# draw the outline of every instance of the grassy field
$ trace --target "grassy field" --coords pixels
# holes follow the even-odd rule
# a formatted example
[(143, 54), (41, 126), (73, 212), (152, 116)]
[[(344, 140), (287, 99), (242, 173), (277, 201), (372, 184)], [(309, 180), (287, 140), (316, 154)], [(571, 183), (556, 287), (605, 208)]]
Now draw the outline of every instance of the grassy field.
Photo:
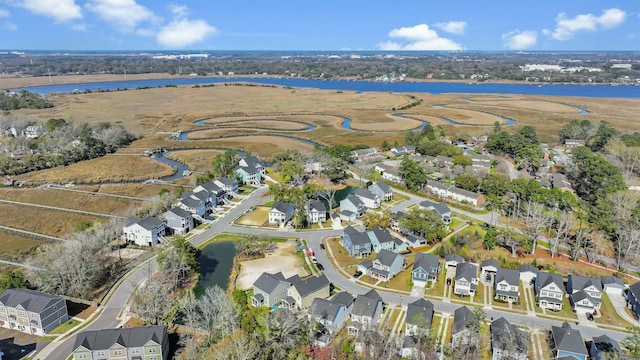
[(627, 328), (632, 327), (632, 325), (619, 316), (612, 304), (607, 294), (603, 292), (601, 302), (600, 316), (594, 318), (596, 323), (600, 324), (617, 326)]
[(223, 152), (222, 150), (208, 149), (200, 149), (198, 150), (186, 150), (174, 151), (170, 152), (165, 156), (170, 159), (178, 161), (188, 165), (192, 171), (202, 171), (207, 170), (210, 166), (211, 160), (218, 154)]
[(240, 225), (258, 226), (262, 226), (268, 222), (268, 215), (271, 208), (264, 206), (258, 206), (255, 210), (247, 214), (240, 217), (235, 222)]
[(73, 231), (77, 223), (82, 222), (106, 221), (104, 217), (97, 217), (62, 211), (19, 205), (0, 204), (0, 213), (4, 215), (0, 219), (0, 225), (6, 226), (52, 236), (61, 237)]
[(20, 261), (25, 256), (29, 254), (38, 247), (50, 241), (39, 240), (3, 230), (0, 230), (0, 259), (16, 261)]

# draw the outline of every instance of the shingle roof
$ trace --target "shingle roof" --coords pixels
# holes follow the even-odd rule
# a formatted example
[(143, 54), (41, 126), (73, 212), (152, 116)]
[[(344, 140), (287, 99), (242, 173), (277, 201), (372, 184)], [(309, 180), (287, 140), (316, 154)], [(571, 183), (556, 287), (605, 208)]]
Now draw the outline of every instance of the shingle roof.
[(603, 286), (607, 285), (611, 285), (615, 284), (623, 287), (624, 285), (624, 281), (621, 279), (615, 276), (603, 276), (601, 279)]
[(393, 252), (385, 249), (382, 249), (377, 255), (376, 260), (377, 260), (383, 265), (390, 267), (398, 257), (402, 257), (402, 255)]
[(386, 193), (390, 191), (391, 191), (391, 189), (386, 183), (382, 182), (378, 182), (369, 186), (369, 188), (370, 190), (373, 186), (374, 188), (376, 187)]
[(558, 274), (554, 274), (545, 272), (540, 272), (537, 276), (537, 280), (540, 284), (540, 287), (544, 287), (552, 283), (559, 287), (560, 291), (562, 291), (563, 287), (564, 283), (563, 285), (562, 275)]
[(313, 276), (304, 280), (302, 280), (292, 285), (296, 288), (298, 293), (302, 298), (326, 286), (329, 286), (330, 283), (326, 276), (323, 274), (317, 277)]
[(480, 194), (475, 192), (474, 192), (458, 188), (454, 186), (449, 189), (450, 192), (464, 196), (469, 198), (476, 199), (483, 195)]
[(110, 329), (106, 329), (94, 331), (85, 331), (78, 334), (75, 343), (74, 350), (81, 346), (93, 351), (98, 350), (107, 350), (117, 343), (125, 347), (142, 347), (150, 341), (160, 344), (164, 341), (167, 331), (167, 326), (146, 326), (142, 327)]
[(597, 304), (596, 300), (583, 290), (581, 290), (571, 295), (571, 297), (572, 303), (577, 306), (578, 303), (586, 299), (592, 304)]
[(285, 281), (284, 275), (280, 272), (273, 274), (263, 272), (253, 284), (253, 286), (263, 291), (268, 294), (276, 288), (281, 281)]
[(493, 348), (504, 350), (508, 349), (511, 355), (513, 355), (513, 351), (518, 351), (516, 352), (527, 354), (528, 350), (528, 341), (526, 336), (523, 331), (518, 328), (515, 324), (512, 324), (502, 317), (491, 322), (491, 343)]
[(376, 238), (378, 242), (382, 244), (383, 243), (393, 242), (395, 240), (394, 239), (389, 231), (389, 230), (377, 227), (367, 232), (367, 235), (371, 238), (372, 236)]
[(509, 285), (513, 285), (518, 286), (519, 284), (519, 278), (520, 274), (519, 271), (511, 269), (498, 268), (495, 281), (496, 283), (500, 283), (502, 281), (506, 281)]
[(358, 188), (354, 190), (353, 195), (364, 198), (373, 200), (377, 199), (377, 195), (370, 191), (366, 189), (360, 188)]
[(465, 305), (455, 310), (454, 315), (452, 331), (452, 334), (455, 334), (463, 330), (469, 326), (474, 320), (474, 316), (472, 312)]
[(585, 289), (593, 285), (597, 290), (602, 291), (602, 283), (600, 279), (590, 277), (574, 275), (569, 275), (570, 280), (571, 278), (572, 290), (573, 292)]
[(237, 180), (224, 177), (222, 177), (215, 180), (227, 186), (232, 186), (236, 184), (237, 184)]
[[(407, 305), (406, 319), (405, 319), (406, 323), (420, 326), (428, 329), (431, 327), (434, 310), (434, 305), (429, 301), (421, 298)], [(419, 318), (419, 314), (422, 314), (422, 319)]]
[(334, 321), (340, 309), (343, 305), (335, 303), (331, 301), (325, 299), (319, 298), (314, 298), (309, 308), (308, 313), (313, 316), (319, 318), (331, 321), (332, 322)]
[(200, 185), (201, 187), (210, 192), (216, 194), (223, 190), (219, 187), (219, 186), (212, 181), (208, 181)]
[(413, 270), (420, 268), (422, 268), (429, 273), (431, 268), (439, 268), (439, 256), (437, 255), (421, 253), (415, 253), (415, 260)]
[(293, 211), (294, 205), (290, 203), (287, 202), (275, 201), (272, 207), (272, 211), (274, 209), (280, 212), (285, 214), (290, 213)]
[(477, 278), (477, 270), (476, 266), (471, 263), (464, 262), (457, 265), (455, 277), (455, 280), (464, 279), (468, 281), (470, 281), (475, 278)]
[(357, 266), (361, 266), (365, 268), (366, 269), (371, 269), (373, 266), (373, 264), (372, 260), (364, 260)]
[(638, 299), (640, 299), (640, 281), (629, 286), (629, 291)]
[(180, 203), (182, 203), (182, 204), (189, 208), (195, 208), (199, 207), (202, 202), (201, 200), (195, 199), (190, 197), (180, 200)]
[(494, 267), (497, 269), (501, 268), (500, 267), (499, 263), (496, 260), (492, 259), (486, 259), (481, 262), (481, 268), (490, 267), (488, 266)]
[(432, 211), (436, 213), (441, 216), (445, 215), (450, 213), (450, 209), (446, 204), (442, 203), (438, 203), (431, 201), (427, 200), (423, 200), (419, 205), (419, 207)]
[(616, 340), (611, 338), (605, 334), (597, 337), (593, 337), (593, 342), (596, 348), (604, 352), (609, 352), (609, 353), (613, 352), (622, 353), (622, 351), (619, 344)]
[(441, 181), (433, 180), (428, 180), (427, 182), (427, 186), (429, 186), (445, 190), (449, 189), (452, 185), (449, 184)]
[(137, 224), (147, 230), (151, 230), (155, 228), (164, 224), (162, 221), (156, 218), (151, 216), (147, 216), (147, 217), (141, 219), (137, 221)]
[(383, 302), (382, 301), (376, 291), (376, 297), (370, 292), (363, 295), (358, 295), (355, 300), (352, 310), (352, 314), (357, 316), (361, 316), (374, 317), (376, 309), (379, 303)]
[(583, 355), (588, 355), (586, 348), (579, 330), (573, 329), (571, 327), (568, 323), (562, 323), (562, 327), (552, 326), (552, 335), (556, 349)]
[(348, 307), (352, 304), (355, 299), (352, 295), (345, 291), (342, 291), (334, 296), (332, 300), (334, 303), (344, 305), (342, 306)]
[(352, 203), (356, 208), (360, 208), (365, 206), (361, 199), (353, 194), (351, 194), (347, 196), (343, 201), (345, 201), (345, 200)]
[(0, 302), (6, 306), (15, 308), (19, 305), (29, 312), (39, 313), (58, 301), (63, 300), (63, 298), (58, 296), (48, 294), (34, 290), (24, 289), (6, 289), (0, 297)]
[(371, 242), (371, 240), (367, 234), (368, 233), (352, 232), (354, 233), (349, 233), (347, 234), (352, 244), (355, 245), (367, 244)]
[(319, 212), (326, 212), (326, 208), (325, 203), (319, 200), (312, 199), (309, 203), (309, 206), (311, 210), (315, 210)]
[(523, 264), (518, 267), (518, 271), (521, 273), (526, 272), (532, 272), (537, 274), (538, 273), (538, 269), (534, 266), (529, 264)]
[(183, 218), (187, 218), (191, 216), (191, 213), (179, 207), (174, 207), (166, 212), (165, 214), (167, 213), (171, 213), (179, 217)]

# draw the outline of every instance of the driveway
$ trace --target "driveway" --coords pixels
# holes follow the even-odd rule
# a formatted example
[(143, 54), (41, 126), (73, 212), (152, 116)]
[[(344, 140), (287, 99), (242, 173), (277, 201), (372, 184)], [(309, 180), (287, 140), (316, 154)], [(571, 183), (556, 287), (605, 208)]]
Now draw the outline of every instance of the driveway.
[(640, 322), (634, 317), (628, 314), (628, 313), (625, 309), (627, 308), (627, 304), (626, 300), (623, 295), (611, 294), (606, 293), (609, 298), (615, 311), (626, 321), (635, 326), (640, 326)]

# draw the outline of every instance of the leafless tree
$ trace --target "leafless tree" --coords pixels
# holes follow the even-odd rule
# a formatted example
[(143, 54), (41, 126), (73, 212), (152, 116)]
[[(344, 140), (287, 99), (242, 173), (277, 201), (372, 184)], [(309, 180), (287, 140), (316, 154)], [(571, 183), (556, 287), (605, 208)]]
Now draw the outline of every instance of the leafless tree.
[(154, 324), (159, 324), (164, 323), (172, 307), (172, 302), (168, 300), (170, 295), (167, 288), (164, 285), (164, 281), (158, 276), (150, 276), (145, 284), (138, 287), (133, 294), (133, 306), (137, 315), (143, 319)]
[(542, 234), (542, 229), (546, 229), (552, 220), (552, 214), (543, 204), (529, 200), (525, 206), (523, 217), (524, 223), (526, 228), (525, 232), (531, 239), (533, 243), (531, 253), (535, 253), (538, 237)]
[(552, 258), (557, 254), (560, 243), (564, 243), (567, 239), (576, 222), (575, 216), (571, 212), (567, 211), (562, 211), (557, 213), (557, 217), (555, 221), (556, 234), (551, 240), (549, 250)]
[(335, 200), (335, 195), (337, 191), (338, 190), (334, 187), (325, 187), (318, 191), (318, 196), (319, 196), (326, 201), (329, 206), (328, 211), (331, 212), (334, 206)]
[(198, 307), (200, 315), (200, 322), (199, 326), (210, 334), (210, 340), (221, 339), (228, 336), (239, 328), (238, 318), (238, 314), (236, 309), (224, 290), (217, 286), (206, 288), (203, 295), (199, 298)]
[(625, 179), (628, 179), (635, 174), (640, 174), (640, 148), (636, 147), (628, 147), (619, 139), (614, 139), (607, 145), (605, 149), (612, 163), (621, 169), (622, 172)]
[(241, 330), (238, 330), (211, 347), (204, 358), (214, 360), (250, 360), (255, 359), (260, 349), (257, 343), (245, 332)]
[(614, 245), (616, 252), (616, 258), (618, 267), (620, 267), (623, 259), (628, 257), (637, 255), (640, 251), (640, 220), (635, 213), (636, 209), (640, 208), (640, 195), (631, 191), (620, 191), (608, 196), (608, 199), (612, 206), (612, 210), (616, 216), (615, 225), (615, 240)]
[(570, 238), (570, 256), (573, 261), (578, 261), (580, 257), (580, 251), (584, 249), (590, 241), (592, 236), (591, 229), (587, 228), (579, 227), (574, 236)]

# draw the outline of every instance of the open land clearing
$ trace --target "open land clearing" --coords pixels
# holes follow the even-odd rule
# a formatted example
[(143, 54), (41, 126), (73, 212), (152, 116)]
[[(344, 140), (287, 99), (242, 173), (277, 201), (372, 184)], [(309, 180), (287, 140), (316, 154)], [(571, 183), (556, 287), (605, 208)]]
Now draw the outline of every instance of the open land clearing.
[(303, 268), (300, 263), (301, 259), (295, 255), (295, 244), (283, 243), (277, 243), (278, 248), (273, 254), (267, 254), (265, 258), (245, 261), (240, 262), (241, 268), (240, 273), (236, 280), (236, 289), (249, 289), (263, 272), (274, 273), (281, 271), (286, 278), (297, 274), (301, 276), (309, 275)]
[(98, 221), (104, 221), (105, 218), (57, 210), (47, 209), (29, 206), (0, 203), (0, 213), (4, 215), (0, 219), (0, 225), (52, 236), (62, 237), (70, 233), (74, 230), (76, 224), (82, 222), (87, 222), (92, 223)]
[(222, 153), (222, 150), (208, 149), (203, 149), (201, 150), (187, 150), (173, 151), (164, 156), (168, 157), (167, 158), (181, 162), (189, 166), (192, 171), (205, 171), (209, 169), (211, 161), (216, 155)]
[(100, 193), (136, 197), (145, 199), (157, 196), (162, 189), (166, 189), (170, 190), (174, 187), (168, 185), (160, 184), (140, 184), (132, 183), (126, 184), (111, 184), (91, 185), (87, 185), (72, 187), (75, 189), (95, 192)]
[(37, 240), (34, 238), (24, 236), (11, 232), (3, 230), (0, 230), (0, 259), (15, 261), (21, 261), (23, 257), (27, 255), (40, 246), (48, 242), (47, 240)]

